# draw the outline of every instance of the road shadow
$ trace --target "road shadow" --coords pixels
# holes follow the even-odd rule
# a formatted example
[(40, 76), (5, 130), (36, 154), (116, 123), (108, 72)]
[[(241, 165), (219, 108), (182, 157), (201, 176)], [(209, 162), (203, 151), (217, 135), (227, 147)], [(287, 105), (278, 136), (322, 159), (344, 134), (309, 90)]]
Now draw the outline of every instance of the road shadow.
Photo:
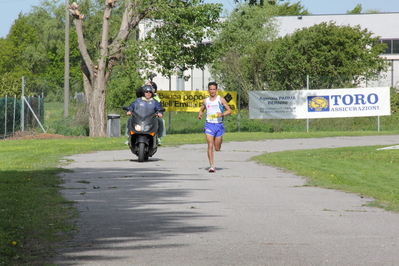
[[(140, 168), (122, 169), (116, 167), (92, 168), (72, 168), (74, 172), (61, 174), (64, 181), (62, 193), (67, 200), (73, 201), (81, 216), (75, 220), (77, 229), (72, 238), (60, 244), (55, 261), (57, 265), (76, 265), (80, 261), (89, 260), (95, 262), (116, 260), (121, 258), (110, 252), (105, 257), (100, 250), (112, 250), (116, 252), (125, 250), (177, 248), (183, 245), (178, 243), (160, 244), (157, 240), (177, 235), (197, 233), (206, 233), (219, 229), (215, 226), (203, 225), (197, 221), (209, 216), (194, 207), (199, 204), (213, 202), (196, 202), (190, 201), (190, 196), (196, 189), (177, 188), (176, 184), (187, 181), (188, 175), (178, 175), (170, 169), (154, 169), (150, 163), (140, 164)], [(191, 176), (189, 181), (203, 182), (207, 179)], [(93, 257), (93, 250), (100, 255)]]

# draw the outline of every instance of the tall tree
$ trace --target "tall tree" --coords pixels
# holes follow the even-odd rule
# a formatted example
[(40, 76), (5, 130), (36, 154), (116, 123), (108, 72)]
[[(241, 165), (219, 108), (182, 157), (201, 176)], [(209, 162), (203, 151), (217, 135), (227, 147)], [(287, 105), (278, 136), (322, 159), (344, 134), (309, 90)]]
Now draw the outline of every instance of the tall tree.
[[(40, 82), (40, 86), (45, 89), (47, 93), (46, 96), (50, 94), (54, 95), (54, 99), (62, 101), (64, 84), (64, 67), (65, 45), (65, 4), (58, 1), (46, 0), (42, 0), (39, 6), (34, 6), (29, 14), (25, 15), (32, 26), (36, 28), (40, 39), (39, 45), (43, 48), (46, 59), (46, 66), (44, 70), (39, 76), (38, 83)], [(81, 73), (78, 65), (81, 58), (76, 45), (71, 45), (69, 52), (70, 70), (70, 83), (72, 88), (78, 83), (82, 83)], [(76, 35), (73, 28), (70, 31), (70, 43), (73, 44), (77, 43)]]
[(323, 23), (298, 30), (292, 34), (277, 39), (272, 42), (264, 42), (258, 45), (256, 50), (248, 59), (256, 70), (265, 87), (269, 90), (294, 90), (306, 88), (306, 75), (312, 76), (312, 89), (323, 89), (355, 86), (361, 82), (367, 77), (371, 79), (376, 78), (381, 71), (386, 70), (386, 62), (379, 56), (384, 50), (385, 45), (380, 42), (378, 37), (366, 29), (362, 29), (358, 26), (338, 26), (334, 23)]
[[(115, 66), (122, 57), (128, 39), (131, 33), (135, 32), (140, 22), (146, 18), (157, 21), (162, 20), (155, 28), (160, 29), (172, 24), (174, 27), (167, 27), (170, 31), (168, 37), (165, 41), (169, 39), (181, 40), (180, 42), (176, 41), (171, 43), (179, 46), (181, 50), (189, 49), (194, 51), (196, 48), (195, 43), (201, 40), (206, 34), (205, 28), (211, 31), (218, 21), (220, 11), (221, 11), (220, 5), (210, 4), (203, 4), (198, 0), (189, 1), (171, 0), (150, 1), (146, 0), (138, 0), (136, 1), (126, 0), (121, 4), (117, 4), (116, 0), (104, 0), (104, 11), (101, 26), (101, 31), (97, 34), (102, 37), (97, 46), (96, 53), (89, 53), (89, 45), (94, 45), (87, 42), (83, 33), (83, 26), (85, 15), (79, 10), (79, 6), (74, 2), (68, 9), (72, 15), (78, 38), (79, 49), (83, 59), (82, 66), (84, 85), (89, 107), (89, 118), (90, 136), (104, 136), (106, 132), (106, 122), (105, 112), (107, 83)], [(112, 17), (113, 11), (118, 12), (122, 12), (119, 30), (114, 36), (110, 30), (115, 21)], [(190, 16), (190, 20), (178, 20), (179, 14)], [(169, 25), (168, 20), (171, 16), (173, 19)], [(182, 26), (186, 31), (178, 31)], [(90, 13), (86, 15), (90, 18)]]
[(230, 90), (236, 90), (240, 78), (241, 88), (245, 91), (262, 86), (250, 66), (251, 63), (245, 60), (249, 55), (253, 54), (253, 50), (258, 42), (270, 40), (274, 38), (276, 34), (273, 16), (276, 10), (274, 6), (268, 4), (251, 6), (247, 4), (241, 4), (222, 24), (222, 28), (220, 32), (213, 42), (216, 50), (216, 58), (218, 58), (211, 66), (211, 72), (217, 81)]
[(246, 59), (253, 53), (257, 43), (274, 39), (277, 34), (277, 26), (274, 19), (275, 16), (293, 15), (306, 15), (310, 13), (298, 2), (294, 3), (278, 1), (272, 1), (254, 2), (246, 1), (247, 3), (237, 5), (237, 8), (231, 12), (230, 16), (224, 21), (220, 32), (213, 41), (217, 60), (211, 64), (211, 70), (212, 76), (222, 84), (226, 88), (230, 90), (235, 90), (239, 87), (244, 92), (242, 99), (245, 103), (248, 96), (246, 92), (253, 89), (262, 89), (264, 86), (258, 75), (258, 71), (252, 67), (252, 63)]
[[(65, 28), (64, 24), (65, 10), (65, 4), (56, 4), (56, 1), (46, 0), (42, 0), (39, 6), (33, 6), (30, 12), (25, 14), (20, 14), (14, 22), (8, 35), (2, 42), (0, 53), (0, 74), (9, 72), (8, 79), (12, 77), (17, 81), (21, 83), (21, 77), (25, 76), (25, 88), (33, 93), (44, 93), (45, 96), (53, 99), (54, 94), (57, 100), (62, 100), (62, 89), (64, 85), (63, 77), (64, 75), (64, 44)], [(72, 87), (82, 80), (79, 65), (81, 57), (77, 47), (73, 45), (70, 50), (70, 60), (71, 62), (70, 75)], [(71, 34), (71, 43), (77, 43), (76, 38), (76, 34)], [(71, 32), (75, 33), (72, 28)]]

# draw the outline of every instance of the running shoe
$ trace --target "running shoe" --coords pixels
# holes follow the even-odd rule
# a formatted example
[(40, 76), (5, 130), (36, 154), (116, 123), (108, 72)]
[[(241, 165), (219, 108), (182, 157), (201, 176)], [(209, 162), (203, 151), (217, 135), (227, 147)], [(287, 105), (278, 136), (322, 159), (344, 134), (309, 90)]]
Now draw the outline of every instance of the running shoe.
[(208, 171), (211, 173), (212, 172), (216, 172), (216, 170), (214, 166), (211, 166)]

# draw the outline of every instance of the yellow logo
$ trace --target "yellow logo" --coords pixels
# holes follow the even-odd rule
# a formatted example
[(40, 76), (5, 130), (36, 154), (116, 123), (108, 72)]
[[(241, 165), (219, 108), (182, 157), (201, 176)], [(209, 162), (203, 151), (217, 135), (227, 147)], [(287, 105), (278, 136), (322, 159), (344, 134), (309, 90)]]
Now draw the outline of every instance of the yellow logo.
[(317, 112), (322, 111), (328, 108), (329, 104), (327, 99), (323, 97), (313, 97), (309, 102), (309, 109), (312, 109)]

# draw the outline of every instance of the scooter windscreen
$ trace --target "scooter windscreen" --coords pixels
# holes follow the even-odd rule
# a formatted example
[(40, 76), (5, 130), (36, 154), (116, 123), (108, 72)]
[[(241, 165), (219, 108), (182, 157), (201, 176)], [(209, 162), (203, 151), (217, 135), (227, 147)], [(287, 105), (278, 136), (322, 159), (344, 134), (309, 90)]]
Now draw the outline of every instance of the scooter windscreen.
[(133, 111), (134, 113), (138, 115), (142, 118), (145, 118), (150, 115), (154, 115), (155, 112), (153, 111), (154, 109), (151, 103), (149, 102), (143, 101), (136, 105)]

